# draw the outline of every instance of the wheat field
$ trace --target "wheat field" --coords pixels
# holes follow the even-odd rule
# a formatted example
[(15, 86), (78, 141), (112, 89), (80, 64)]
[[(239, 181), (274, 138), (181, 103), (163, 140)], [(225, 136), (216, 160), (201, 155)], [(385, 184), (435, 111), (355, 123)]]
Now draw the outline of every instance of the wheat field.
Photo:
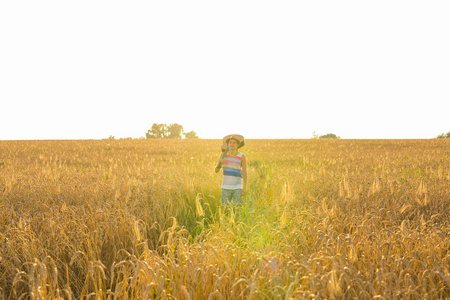
[(450, 141), (444, 140), (248, 140), (243, 150), (248, 160), (248, 190), (243, 207), (226, 210), (220, 206), (221, 175), (213, 173), (221, 144), (221, 140), (166, 140), (19, 141), (0, 141), (0, 299), (444, 299), (450, 297)]

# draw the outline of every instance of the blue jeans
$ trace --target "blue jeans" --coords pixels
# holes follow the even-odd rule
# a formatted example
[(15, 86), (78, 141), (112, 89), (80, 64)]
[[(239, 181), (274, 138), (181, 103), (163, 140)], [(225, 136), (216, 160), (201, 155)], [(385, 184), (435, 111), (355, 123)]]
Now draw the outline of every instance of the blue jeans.
[(241, 205), (243, 204), (242, 199), (242, 189), (231, 190), (227, 189), (222, 189), (222, 205), (226, 206), (235, 205)]

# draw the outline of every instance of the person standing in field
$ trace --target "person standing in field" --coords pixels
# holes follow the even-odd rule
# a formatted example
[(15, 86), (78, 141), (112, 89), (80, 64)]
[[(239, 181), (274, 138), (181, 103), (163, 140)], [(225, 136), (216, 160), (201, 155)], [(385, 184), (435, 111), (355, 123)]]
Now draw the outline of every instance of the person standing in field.
[(229, 135), (223, 138), (224, 143), (222, 147), (222, 154), (220, 154), (218, 163), (215, 168), (215, 172), (218, 173), (223, 166), (222, 196), (222, 205), (226, 206), (243, 204), (242, 197), (246, 194), (247, 182), (247, 169), (246, 156), (241, 152), (238, 149), (244, 146), (245, 142), (243, 136), (239, 135)]

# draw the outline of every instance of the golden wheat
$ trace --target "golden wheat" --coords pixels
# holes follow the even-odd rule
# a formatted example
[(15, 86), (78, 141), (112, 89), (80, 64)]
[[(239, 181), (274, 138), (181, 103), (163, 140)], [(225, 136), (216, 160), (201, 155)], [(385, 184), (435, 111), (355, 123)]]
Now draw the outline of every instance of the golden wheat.
[(220, 140), (120, 140), (86, 141), (0, 141), (0, 298), (5, 299), (259, 299), (424, 299), (450, 298), (450, 142), (441, 140), (248, 140), (244, 151), (248, 158), (249, 189), (245, 204), (239, 208), (225, 210), (220, 205), (220, 178), (213, 170)]

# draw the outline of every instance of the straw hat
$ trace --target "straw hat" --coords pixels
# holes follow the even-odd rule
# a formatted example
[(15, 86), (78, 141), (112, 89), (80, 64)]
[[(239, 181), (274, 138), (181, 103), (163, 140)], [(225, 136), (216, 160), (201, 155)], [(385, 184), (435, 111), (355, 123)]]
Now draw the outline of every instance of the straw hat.
[(223, 138), (223, 143), (221, 148), (222, 152), (224, 152), (228, 146), (227, 144), (230, 139), (234, 139), (238, 141), (239, 145), (238, 144), (238, 149), (244, 146), (245, 145), (245, 141), (243, 136), (242, 135), (234, 134), (230, 134), (232, 135), (228, 135)]

